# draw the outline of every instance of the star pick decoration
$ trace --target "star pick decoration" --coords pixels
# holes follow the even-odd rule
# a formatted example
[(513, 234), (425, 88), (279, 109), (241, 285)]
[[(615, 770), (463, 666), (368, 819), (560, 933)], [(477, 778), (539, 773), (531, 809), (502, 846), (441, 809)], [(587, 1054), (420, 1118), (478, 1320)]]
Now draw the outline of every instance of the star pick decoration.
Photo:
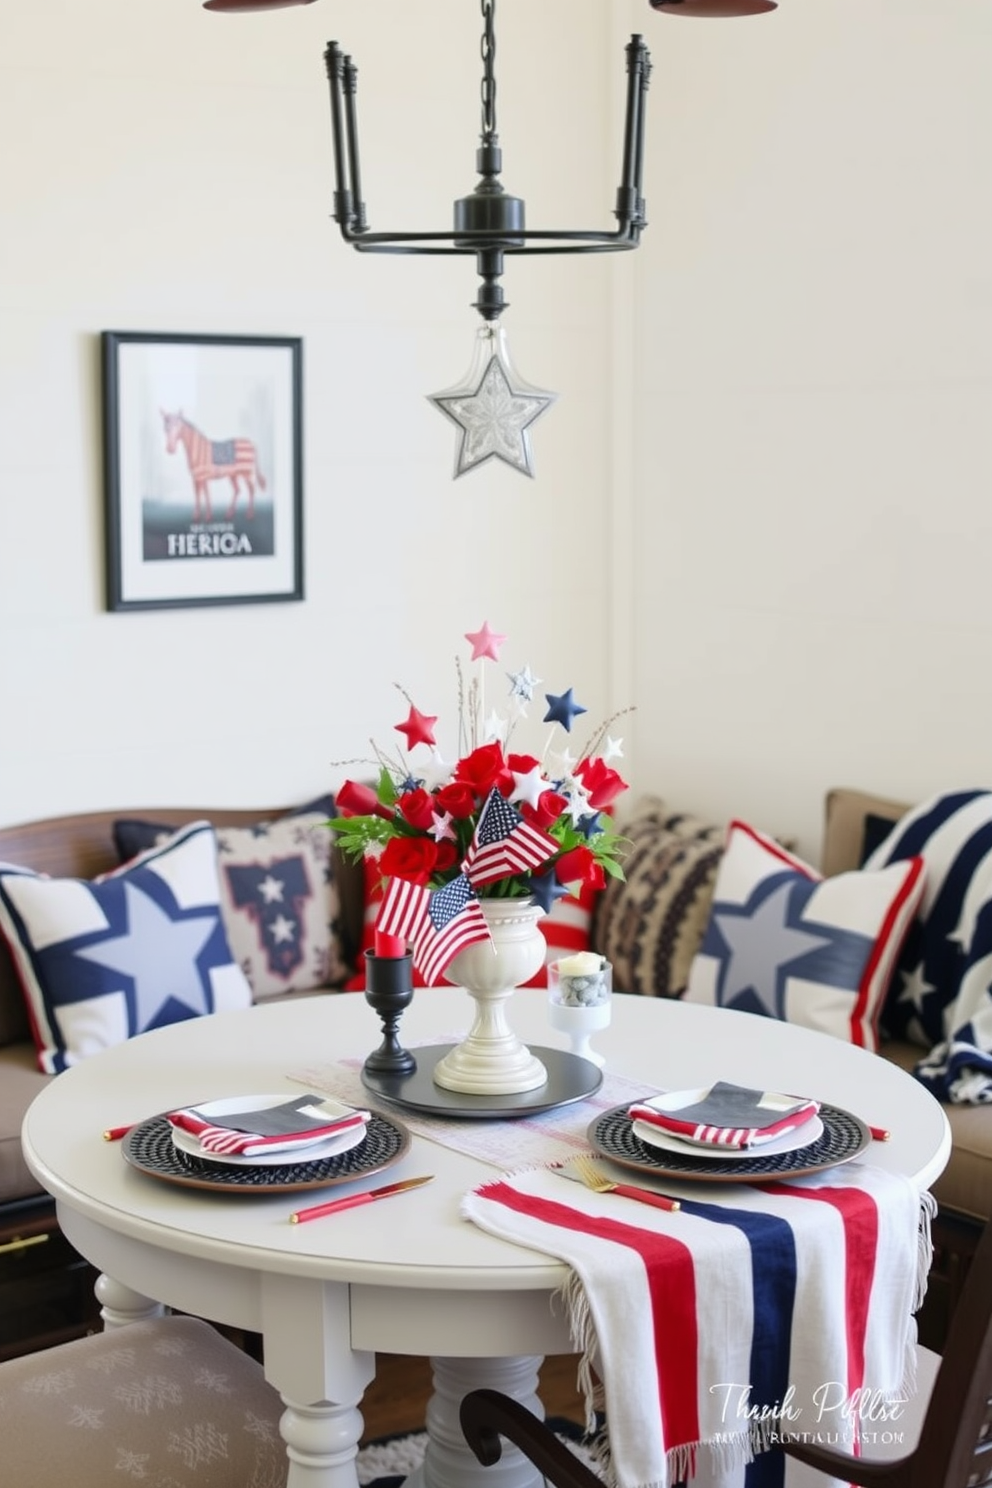
[(492, 459), (501, 460), (512, 468), (534, 478), (529, 429), (556, 400), (556, 395), (523, 382), (512, 369), (506, 349), (504, 333), (496, 322), (480, 328), (473, 365), (464, 383), (428, 398), (460, 431), (456, 450), (455, 479)]
[(547, 788), (547, 782), (544, 777), (542, 768), (538, 763), (529, 772), (521, 772), (513, 771), (514, 787), (509, 797), (511, 802), (520, 801), (526, 801), (532, 808), (537, 808), (541, 795)]
[(544, 717), (544, 722), (558, 722), (570, 733), (573, 720), (578, 715), (588, 711), (585, 707), (576, 703), (573, 698), (573, 690), (570, 686), (562, 695), (545, 694), (549, 707)]
[(542, 907), (547, 915), (550, 911), (555, 901), (566, 896), (569, 892), (566, 886), (559, 884), (553, 868), (544, 873), (531, 875), (531, 894), (534, 901)]
[(526, 702), (532, 701), (535, 688), (542, 681), (532, 673), (528, 663), (519, 672), (507, 674), (511, 684), (511, 696), (519, 698)]
[(472, 661), (487, 657), (498, 662), (500, 649), (507, 639), (506, 635), (497, 633), (492, 630), (488, 621), (484, 621), (479, 630), (473, 633), (465, 633), (465, 637), (472, 645)]
[(433, 731), (433, 726), (437, 721), (437, 716), (428, 716), (423, 714), (411, 704), (408, 719), (403, 723), (395, 725), (396, 730), (407, 735), (407, 747), (411, 749), (419, 742), (434, 747), (436, 740)]

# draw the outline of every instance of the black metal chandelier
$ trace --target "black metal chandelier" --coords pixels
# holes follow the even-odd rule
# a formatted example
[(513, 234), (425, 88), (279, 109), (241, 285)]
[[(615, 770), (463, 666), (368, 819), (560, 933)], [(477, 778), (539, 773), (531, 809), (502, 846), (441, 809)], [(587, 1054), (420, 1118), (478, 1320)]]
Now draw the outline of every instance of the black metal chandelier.
[[(500, 316), (508, 308), (501, 281), (507, 255), (630, 251), (637, 247), (648, 220), (642, 191), (646, 97), (651, 73), (650, 54), (641, 34), (633, 34), (626, 48), (627, 85), (621, 173), (613, 211), (617, 226), (610, 230), (556, 230), (527, 228), (524, 200), (508, 193), (501, 182), (502, 158), (496, 119), (495, 0), (481, 0), (482, 30), (481, 129), (475, 162), (480, 179), (471, 193), (455, 200), (451, 228), (433, 231), (372, 231), (362, 193), (357, 114), (357, 67), (335, 40), (326, 45), (325, 62), (330, 92), (334, 167), (333, 216), (344, 240), (361, 253), (474, 255), (480, 283), (474, 306), (484, 322), (477, 335), (472, 366), (464, 381), (429, 399), (459, 429), (455, 477), (495, 458), (526, 474), (533, 475), (529, 430), (554, 401), (556, 395), (523, 382), (510, 363)], [(777, 0), (648, 0), (652, 9), (664, 13), (706, 17), (753, 15), (775, 9)], [(206, 10), (240, 12), (310, 4), (314, 0), (203, 0)]]
[(452, 229), (426, 232), (371, 232), (361, 191), (356, 112), (357, 68), (336, 42), (330, 42), (324, 55), (330, 87), (336, 185), (333, 214), (344, 240), (362, 252), (475, 255), (480, 287), (475, 307), (485, 321), (497, 321), (506, 306), (501, 280), (506, 254), (533, 253), (572, 253), (627, 250), (637, 247), (646, 221), (642, 190), (645, 99), (650, 75), (650, 57), (642, 36), (633, 35), (627, 49), (627, 92), (622, 171), (615, 204), (615, 231), (530, 230), (525, 227), (525, 201), (506, 192), (500, 181), (502, 158), (496, 120), (495, 37), (495, 0), (481, 0), (482, 20), (481, 134), (475, 162), (480, 178), (472, 193), (455, 201)]

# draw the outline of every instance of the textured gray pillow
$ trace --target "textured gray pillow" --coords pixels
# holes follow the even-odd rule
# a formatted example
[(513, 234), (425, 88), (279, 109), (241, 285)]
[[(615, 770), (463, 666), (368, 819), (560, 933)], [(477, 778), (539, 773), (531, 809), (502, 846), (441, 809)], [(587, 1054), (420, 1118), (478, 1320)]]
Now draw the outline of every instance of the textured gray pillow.
[(659, 797), (645, 797), (619, 829), (631, 844), (623, 863), (625, 882), (609, 879), (595, 910), (592, 944), (613, 963), (614, 989), (646, 996), (677, 997), (687, 988), (692, 959), (698, 950), (708, 921), (716, 875), (724, 847), (725, 825), (706, 822), (689, 813), (671, 811)]

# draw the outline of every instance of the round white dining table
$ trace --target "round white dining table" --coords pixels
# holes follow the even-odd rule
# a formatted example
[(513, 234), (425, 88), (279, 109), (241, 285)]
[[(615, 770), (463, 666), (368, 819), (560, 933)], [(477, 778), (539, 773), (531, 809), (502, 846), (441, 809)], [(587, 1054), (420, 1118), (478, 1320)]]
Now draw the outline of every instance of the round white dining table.
[[(492, 1163), (419, 1134), (389, 1170), (329, 1189), (262, 1196), (191, 1189), (135, 1169), (102, 1133), (174, 1108), (252, 1092), (300, 1094), (299, 1072), (319, 1066), (356, 1069), (382, 1038), (379, 1022), (361, 994), (302, 997), (177, 1023), (99, 1054), (54, 1078), (27, 1112), (21, 1137), (29, 1169), (56, 1200), (59, 1223), (69, 1241), (102, 1273), (98, 1286), (105, 1326), (123, 1326), (162, 1305), (262, 1334), (265, 1375), (283, 1397), (288, 1488), (356, 1488), (361, 1395), (374, 1376), (376, 1351), (431, 1357), (435, 1389), (427, 1411), (428, 1449), (419, 1477), (425, 1488), (536, 1488), (534, 1468), (513, 1449), (493, 1468), (481, 1469), (460, 1435), (457, 1407), (465, 1391), (484, 1384), (509, 1392), (539, 1412), (538, 1371), (543, 1355), (575, 1352), (557, 1294), (568, 1277), (561, 1262), (485, 1233), (459, 1214), (463, 1195), (497, 1173)], [(695, 1088), (723, 1079), (758, 1088), (796, 1092), (833, 1103), (892, 1135), (871, 1145), (869, 1161), (929, 1187), (947, 1162), (951, 1140), (944, 1111), (918, 1081), (884, 1060), (835, 1038), (750, 1014), (617, 994), (611, 1024), (595, 1041), (607, 1075), (643, 1083), (644, 1091)], [(399, 1028), (406, 1048), (457, 1040), (472, 1023), (472, 1005), (460, 988), (418, 990)], [(425, 1173), (434, 1181), (416, 1190), (307, 1223), (289, 1223), (299, 1207)], [(532, 1047), (568, 1048), (548, 1022), (544, 991), (516, 991), (508, 1008), (512, 1030)], [(555, 1113), (580, 1136), (596, 1113), (582, 1100)], [(543, 1119), (533, 1115), (508, 1124), (521, 1137)], [(404, 1122), (406, 1111), (379, 1103), (379, 1109)]]

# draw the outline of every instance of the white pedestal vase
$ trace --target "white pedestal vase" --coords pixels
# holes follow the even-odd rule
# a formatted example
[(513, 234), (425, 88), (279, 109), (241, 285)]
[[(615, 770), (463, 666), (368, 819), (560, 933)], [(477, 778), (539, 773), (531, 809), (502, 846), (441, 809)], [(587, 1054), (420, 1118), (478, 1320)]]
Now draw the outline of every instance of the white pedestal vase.
[(467, 1036), (440, 1060), (434, 1071), (433, 1081), (443, 1088), (467, 1094), (492, 1095), (523, 1093), (537, 1088), (547, 1082), (547, 1068), (513, 1033), (508, 1023), (506, 1004), (518, 986), (532, 977), (545, 961), (546, 943), (537, 923), (544, 910), (529, 899), (484, 899), (480, 902), (490, 930), (491, 940), (466, 946), (452, 961), (444, 974), (447, 981), (464, 987), (475, 1002), (474, 1022)]

